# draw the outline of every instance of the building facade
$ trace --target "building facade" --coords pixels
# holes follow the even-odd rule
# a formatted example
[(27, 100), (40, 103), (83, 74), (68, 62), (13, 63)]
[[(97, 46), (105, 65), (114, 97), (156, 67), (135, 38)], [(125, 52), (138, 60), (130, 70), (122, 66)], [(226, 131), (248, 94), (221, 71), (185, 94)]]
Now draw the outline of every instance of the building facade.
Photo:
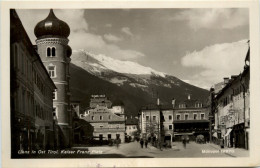
[(167, 143), (168, 147), (170, 144), (170, 146), (172, 145), (172, 141), (174, 136), (174, 132), (173, 117), (173, 109), (171, 108), (164, 108), (166, 109), (162, 109), (162, 113), (164, 118), (163, 126), (164, 124), (164, 132), (165, 136), (164, 134), (165, 139), (164, 137), (164, 142)]
[(70, 33), (70, 29), (68, 25), (64, 22), (58, 19), (55, 15), (52, 9), (46, 19), (39, 22), (36, 26), (34, 30), (35, 35), (37, 38), (36, 42), (37, 46), (37, 51), (40, 56), (43, 63), (49, 74), (49, 75), (55, 84), (57, 89), (54, 93), (53, 104), (53, 112), (55, 113), (59, 130), (59, 144), (61, 148), (71, 146), (72, 134), (72, 114), (70, 106), (70, 96), (69, 81), (70, 79), (69, 68), (71, 52), (71, 49), (68, 44), (68, 37)]
[(131, 138), (132, 141), (135, 137), (136, 135), (137, 137), (138, 129), (138, 119), (134, 117), (132, 115), (129, 117), (126, 116), (125, 119), (126, 117), (126, 124), (125, 122), (126, 128), (125, 127), (126, 132), (126, 136), (128, 137), (132, 137)]
[(170, 124), (168, 119), (167, 118), (165, 123), (165, 118), (169, 117), (169, 114), (172, 114), (172, 109), (168, 109), (159, 104), (159, 99), (158, 99), (156, 104), (150, 104), (142, 107), (139, 114), (139, 128), (141, 133), (140, 134), (141, 138), (150, 140), (151, 141), (153, 145), (158, 145), (160, 148), (162, 144), (167, 143), (168, 139), (171, 143), (171, 140), (169, 140), (168, 136), (173, 135), (168, 133), (172, 131), (168, 129), (170, 128), (174, 128), (169, 126)]
[(174, 128), (174, 132), (175, 140), (178, 141), (182, 139), (182, 136), (188, 136), (189, 140), (195, 140), (195, 138), (199, 135), (203, 135), (205, 139), (205, 140), (209, 141), (209, 108), (206, 104), (199, 100), (194, 100), (189, 97), (188, 95), (188, 99), (184, 101), (181, 101), (175, 105), (174, 106), (174, 122), (173, 120)]
[(227, 81), (225, 87), (219, 92), (215, 95), (214, 102), (215, 106), (214, 110), (215, 114), (215, 126), (214, 128), (216, 133), (216, 138), (220, 139), (224, 139), (225, 146), (230, 147), (237, 147), (249, 149), (248, 143), (250, 123), (250, 74), (249, 63), (250, 51), (249, 49), (246, 57), (244, 70), (241, 74), (231, 77), (231, 79), (225, 78)]
[(89, 110), (89, 113), (85, 116), (82, 119), (86, 121), (92, 125), (94, 129), (93, 135), (94, 139), (99, 140), (119, 139), (120, 137), (121, 141), (121, 142), (125, 142), (125, 118), (117, 115), (112, 112), (110, 108), (109, 110), (106, 106), (97, 106), (96, 108)]
[(11, 9), (10, 12), (10, 47), (11, 81), (11, 133), (11, 153), (12, 157), (17, 157), (17, 152), (20, 150), (29, 151), (39, 149), (48, 149), (53, 148), (55, 144), (54, 139), (54, 130), (53, 123), (54, 123), (52, 111), (53, 102), (52, 99), (53, 93), (56, 88), (53, 82), (50, 78), (40, 58), (30, 40), (15, 10)]

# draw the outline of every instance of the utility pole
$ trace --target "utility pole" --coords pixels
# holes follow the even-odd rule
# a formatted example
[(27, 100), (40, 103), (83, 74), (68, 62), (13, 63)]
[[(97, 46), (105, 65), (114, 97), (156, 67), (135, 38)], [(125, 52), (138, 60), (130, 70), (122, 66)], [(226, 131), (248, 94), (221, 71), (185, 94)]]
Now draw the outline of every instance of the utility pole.
[(210, 100), (211, 104), (210, 102), (210, 107), (209, 122), (209, 129), (210, 143), (212, 143), (212, 121), (213, 117), (214, 105), (214, 88), (211, 88), (210, 91)]

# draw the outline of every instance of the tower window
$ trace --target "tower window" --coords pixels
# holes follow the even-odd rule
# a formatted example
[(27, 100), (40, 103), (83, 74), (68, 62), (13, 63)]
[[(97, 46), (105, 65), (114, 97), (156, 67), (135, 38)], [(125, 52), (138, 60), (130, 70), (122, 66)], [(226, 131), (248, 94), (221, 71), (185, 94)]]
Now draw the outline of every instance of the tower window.
[(47, 66), (47, 70), (51, 78), (57, 77), (56, 76), (56, 66), (55, 66), (51, 64), (52, 65)]
[(56, 56), (56, 50), (53, 46), (52, 49), (52, 56)]
[(52, 57), (56, 56), (56, 48), (54, 47), (47, 47), (47, 57)]
[(49, 46), (47, 49), (47, 56), (50, 57), (51, 55), (51, 50)]

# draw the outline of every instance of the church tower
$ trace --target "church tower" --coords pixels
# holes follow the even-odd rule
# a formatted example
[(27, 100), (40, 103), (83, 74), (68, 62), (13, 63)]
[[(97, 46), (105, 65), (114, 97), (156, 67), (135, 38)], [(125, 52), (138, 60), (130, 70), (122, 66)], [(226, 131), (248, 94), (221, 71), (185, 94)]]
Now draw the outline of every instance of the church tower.
[(68, 44), (69, 41), (68, 38), (70, 31), (68, 24), (63, 21), (58, 19), (55, 15), (52, 9), (51, 9), (47, 18), (39, 22), (36, 26), (34, 30), (35, 36), (37, 37), (36, 41), (38, 54), (40, 55), (41, 59), (49, 74), (51, 78), (54, 82), (57, 89), (54, 94), (53, 99), (53, 106), (54, 116), (57, 120), (58, 130), (58, 141), (57, 143), (61, 148), (70, 146), (72, 138), (72, 115), (70, 107), (70, 92), (69, 85), (70, 76), (69, 71), (70, 57), (72, 52), (70, 47)]

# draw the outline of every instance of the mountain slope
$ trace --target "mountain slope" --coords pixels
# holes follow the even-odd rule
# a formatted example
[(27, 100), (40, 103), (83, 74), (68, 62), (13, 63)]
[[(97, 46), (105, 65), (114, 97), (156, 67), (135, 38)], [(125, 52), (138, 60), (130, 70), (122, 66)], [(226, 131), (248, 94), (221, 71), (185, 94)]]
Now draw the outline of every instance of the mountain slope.
[(192, 99), (200, 99), (205, 100), (208, 96), (208, 91), (186, 83), (175, 77), (156, 71), (149, 67), (145, 67), (133, 62), (116, 60), (103, 55), (95, 55), (82, 50), (73, 52), (70, 72), (71, 74), (71, 84), (72, 100), (78, 100), (82, 102), (82, 106), (88, 107), (90, 96), (93, 94), (105, 94), (112, 100), (120, 99), (125, 103), (126, 109), (126, 113), (136, 115), (141, 106), (151, 102), (155, 103), (155, 99), (159, 94), (160, 102), (164, 104), (170, 104), (173, 97), (178, 100), (182, 100), (186, 99), (188, 94), (192, 95)]

